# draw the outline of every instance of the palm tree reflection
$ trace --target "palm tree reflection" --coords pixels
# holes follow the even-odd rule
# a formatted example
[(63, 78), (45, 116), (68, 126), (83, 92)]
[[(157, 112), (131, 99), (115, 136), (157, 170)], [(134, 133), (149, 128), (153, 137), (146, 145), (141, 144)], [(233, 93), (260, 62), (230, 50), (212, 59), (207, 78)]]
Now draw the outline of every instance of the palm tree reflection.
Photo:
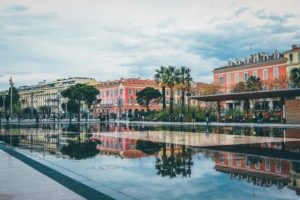
[(187, 148), (186, 147), (185, 145), (181, 146), (181, 149), (176, 149), (178, 150), (175, 155), (175, 149), (174, 144), (170, 144), (170, 154), (168, 157), (167, 152), (167, 146), (164, 142), (163, 147), (163, 151), (161, 157), (156, 157), (156, 162), (155, 167), (157, 170), (157, 174), (162, 176), (163, 177), (168, 176), (171, 178), (173, 178), (181, 175), (183, 177), (190, 177), (192, 172), (191, 169), (192, 164), (193, 166), (192, 157), (192, 153), (191, 149)]

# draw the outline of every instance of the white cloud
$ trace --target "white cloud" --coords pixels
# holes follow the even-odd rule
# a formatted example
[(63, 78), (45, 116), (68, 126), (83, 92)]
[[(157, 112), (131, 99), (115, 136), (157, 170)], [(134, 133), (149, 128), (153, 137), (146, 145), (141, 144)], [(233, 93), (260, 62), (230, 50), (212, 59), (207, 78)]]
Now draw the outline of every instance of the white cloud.
[(212, 68), (224, 65), (228, 58), (245, 57), (249, 52), (249, 44), (253, 42), (253, 49), (257, 51), (271, 51), (276, 48), (284, 50), (294, 43), (300, 43), (300, 36), (299, 25), (300, 19), (297, 8), (300, 6), (300, 2), (296, 0), (289, 0), (283, 4), (277, 0), (261, 1), (240, 1), (236, 0), (226, 1), (172, 0), (160, 1), (132, 0), (116, 1), (92, 0), (88, 1), (80, 0), (75, 1), (69, 0), (60, 1), (54, 0), (37, 1), (33, 0), (16, 0), (12, 2), (8, 0), (2, 0), (0, 6), (0, 28), (0, 88), (7, 88), (7, 77), (14, 76), (17, 84), (33, 84), (44, 79), (48, 79), (75, 76), (83, 76), (94, 77), (100, 80), (115, 79), (122, 77), (139, 77), (151, 78), (155, 68), (161, 65), (191, 66), (194, 79), (208, 82), (212, 80)]

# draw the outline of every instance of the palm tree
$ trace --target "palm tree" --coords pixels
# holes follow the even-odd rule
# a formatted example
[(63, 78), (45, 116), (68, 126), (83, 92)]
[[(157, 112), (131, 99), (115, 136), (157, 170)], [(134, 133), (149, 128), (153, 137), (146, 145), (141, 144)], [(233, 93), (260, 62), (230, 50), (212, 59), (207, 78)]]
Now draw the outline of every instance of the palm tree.
[(298, 88), (300, 87), (300, 68), (296, 68), (292, 69), (292, 70), (290, 74), (290, 79), (294, 86)]
[[(189, 95), (191, 83), (192, 79), (190, 75), (191, 69), (184, 66), (182, 66), (179, 70), (179, 80), (178, 87), (181, 91), (181, 102), (182, 112), (185, 113), (184, 104), (185, 106), (185, 97), (186, 91)], [(188, 110), (189, 108), (189, 100), (188, 102)]]
[(179, 83), (179, 76), (180, 72), (173, 66), (169, 66), (166, 69), (165, 74), (166, 72), (165, 80), (166, 86), (169, 87), (170, 91), (170, 113), (173, 113), (174, 109), (174, 89), (175, 85)]
[(247, 92), (248, 91), (257, 91), (262, 90), (262, 82), (260, 78), (258, 77), (250, 76), (246, 83)]
[(162, 66), (161, 65), (160, 69), (156, 69), (156, 74), (154, 75), (154, 79), (156, 82), (156, 83), (160, 85), (162, 89), (162, 96), (163, 110), (167, 109), (166, 108), (166, 67)]

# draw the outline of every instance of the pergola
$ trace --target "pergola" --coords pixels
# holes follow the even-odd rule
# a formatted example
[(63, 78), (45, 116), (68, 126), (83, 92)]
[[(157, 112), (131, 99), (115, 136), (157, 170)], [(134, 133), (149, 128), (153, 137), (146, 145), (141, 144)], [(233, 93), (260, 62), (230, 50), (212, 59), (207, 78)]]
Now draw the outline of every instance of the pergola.
[(280, 98), (282, 102), (283, 108), (284, 110), (285, 98), (293, 98), (299, 96), (300, 96), (300, 88), (295, 88), (297, 89), (289, 89), (273, 90), (263, 91), (243, 92), (239, 93), (221, 94), (208, 95), (200, 96), (193, 96), (189, 98), (192, 99), (200, 101), (209, 102), (214, 101), (212, 102), (217, 102), (217, 116), (218, 122), (220, 119), (220, 102), (222, 101), (237, 100), (242, 101), (240, 100), (246, 101), (256, 99), (276, 98)]

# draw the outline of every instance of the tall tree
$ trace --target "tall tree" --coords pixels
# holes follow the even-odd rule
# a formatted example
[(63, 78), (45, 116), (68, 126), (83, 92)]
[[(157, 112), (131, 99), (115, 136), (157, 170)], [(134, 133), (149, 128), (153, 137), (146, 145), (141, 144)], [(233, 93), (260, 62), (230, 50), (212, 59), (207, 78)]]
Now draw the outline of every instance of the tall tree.
[(242, 81), (238, 83), (234, 86), (233, 91), (235, 93), (246, 92), (247, 90), (247, 88), (245, 82), (242, 82)]
[(73, 101), (72, 105), (69, 105), (68, 103), (68, 111), (70, 107), (77, 105), (78, 107), (78, 121), (80, 121), (80, 108), (82, 103), (85, 103), (88, 107), (89, 109), (92, 104), (97, 98), (96, 96), (100, 93), (99, 92), (95, 87), (84, 84), (76, 84), (63, 91), (62, 91), (61, 95), (66, 98), (68, 98), (71, 103)]
[[(18, 90), (14, 87), (12, 87), (12, 102), (13, 112), (18, 112), (20, 109), (20, 96)], [(5, 107), (5, 111), (9, 111), (10, 110), (11, 98), (11, 87), (7, 90), (7, 94), (5, 96), (5, 102), (4, 100)], [(0, 107), (3, 107), (3, 100), (1, 97), (0, 102)]]
[(166, 107), (166, 67), (162, 66), (161, 65), (160, 69), (157, 69), (155, 70), (156, 74), (154, 76), (154, 80), (155, 80), (157, 84), (159, 84), (162, 89), (162, 98), (163, 108), (165, 111)]
[(259, 77), (251, 76), (250, 76), (246, 83), (246, 87), (247, 91), (257, 91), (262, 90), (262, 82), (260, 78)]
[(198, 87), (200, 91), (200, 95), (208, 95), (217, 94), (219, 91), (221, 87), (219, 86), (221, 85), (216, 84), (212, 84), (200, 83), (198, 86)]
[(149, 105), (151, 100), (156, 100), (160, 98), (161, 96), (161, 95), (160, 91), (154, 88), (150, 87), (147, 87), (142, 90), (136, 93), (137, 98), (136, 99), (139, 104), (143, 106), (146, 106), (147, 110), (148, 112), (149, 110)]
[[(179, 80), (177, 88), (181, 90), (181, 108), (183, 113), (185, 113), (185, 100), (186, 92), (190, 93), (190, 88), (192, 80), (191, 75), (190, 76), (191, 69), (184, 66), (182, 66), (179, 70)], [(188, 107), (189, 109), (189, 106)]]
[(300, 86), (300, 68), (296, 68), (292, 69), (292, 70), (290, 74), (290, 79), (292, 83), (294, 86), (295, 87), (299, 88)]
[(179, 83), (179, 76), (180, 72), (173, 66), (168, 66), (168, 68), (166, 68), (166, 77), (165, 81), (166, 85), (170, 90), (170, 113), (173, 113), (174, 109), (174, 89), (175, 85)]

